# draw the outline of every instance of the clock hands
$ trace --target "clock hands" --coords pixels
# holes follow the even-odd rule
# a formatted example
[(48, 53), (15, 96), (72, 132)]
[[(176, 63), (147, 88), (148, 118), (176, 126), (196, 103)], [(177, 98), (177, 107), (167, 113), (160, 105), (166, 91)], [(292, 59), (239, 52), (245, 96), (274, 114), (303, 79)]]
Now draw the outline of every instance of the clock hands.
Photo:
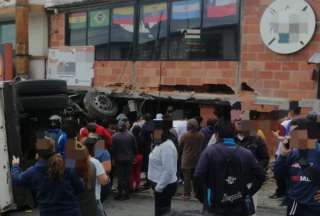
[(275, 37), (268, 43), (269, 47), (276, 39)]
[(302, 10), (304, 13), (308, 8), (307, 4)]

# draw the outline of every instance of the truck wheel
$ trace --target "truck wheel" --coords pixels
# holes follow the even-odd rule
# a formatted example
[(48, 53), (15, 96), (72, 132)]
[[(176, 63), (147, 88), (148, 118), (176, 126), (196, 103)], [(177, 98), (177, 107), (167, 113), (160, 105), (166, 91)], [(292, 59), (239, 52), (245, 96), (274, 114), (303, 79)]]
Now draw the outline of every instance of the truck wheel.
[(65, 109), (68, 105), (69, 99), (67, 95), (48, 95), (46, 96), (27, 96), (18, 98), (18, 100), (23, 111), (32, 112), (32, 111), (49, 110), (61, 110)]
[(66, 81), (62, 80), (28, 80), (26, 81), (22, 81), (18, 82), (15, 84), (17, 95), (22, 96), (43, 95), (52, 95), (63, 94), (67, 93), (67, 85)]
[(88, 112), (89, 116), (96, 118), (103, 118), (114, 117), (118, 112), (118, 105), (108, 97), (105, 93), (97, 92), (88, 92), (85, 97), (84, 99), (84, 103), (85, 107)]

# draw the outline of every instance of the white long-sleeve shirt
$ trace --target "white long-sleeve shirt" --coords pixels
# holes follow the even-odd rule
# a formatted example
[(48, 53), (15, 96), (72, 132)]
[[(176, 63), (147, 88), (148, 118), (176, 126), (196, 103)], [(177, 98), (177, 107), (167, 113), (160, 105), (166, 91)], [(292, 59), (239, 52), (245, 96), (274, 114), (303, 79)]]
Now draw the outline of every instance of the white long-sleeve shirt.
[(162, 192), (164, 188), (168, 185), (177, 181), (177, 168), (178, 154), (176, 148), (174, 144), (171, 140), (168, 140), (163, 143), (155, 147), (149, 156), (148, 179), (156, 184), (155, 191)]

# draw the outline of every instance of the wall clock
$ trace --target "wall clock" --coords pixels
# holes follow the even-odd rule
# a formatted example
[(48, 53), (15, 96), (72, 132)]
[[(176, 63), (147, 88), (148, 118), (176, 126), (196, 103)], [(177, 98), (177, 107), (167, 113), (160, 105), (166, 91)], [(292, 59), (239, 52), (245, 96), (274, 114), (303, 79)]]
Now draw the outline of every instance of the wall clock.
[(313, 36), (315, 32), (316, 26), (316, 17), (314, 12), (312, 8), (306, 1), (302, 0), (276, 0), (268, 6), (263, 15), (261, 19), (260, 26), (260, 33), (263, 41), (266, 46), (273, 51), (280, 54), (289, 54), (294, 53), (302, 49), (309, 43)]

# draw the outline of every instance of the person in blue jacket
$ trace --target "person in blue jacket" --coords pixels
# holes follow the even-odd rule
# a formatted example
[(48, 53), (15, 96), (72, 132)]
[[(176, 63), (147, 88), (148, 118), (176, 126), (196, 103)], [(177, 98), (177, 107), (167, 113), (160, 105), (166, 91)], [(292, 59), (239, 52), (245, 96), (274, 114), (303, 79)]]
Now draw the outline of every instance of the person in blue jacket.
[(291, 121), (290, 134), (291, 139), (282, 141), (280, 151), (280, 155), (275, 165), (275, 176), (284, 177), (288, 180), (289, 185), (288, 194), (289, 201), (287, 211), (288, 216), (320, 216), (320, 151), (316, 149), (316, 139), (310, 139), (310, 134), (315, 133), (319, 133), (313, 127), (309, 120), (305, 119), (300, 119)]
[(65, 150), (65, 146), (68, 138), (66, 133), (62, 130), (62, 119), (61, 117), (57, 115), (54, 115), (49, 118), (49, 123), (50, 127), (49, 129), (45, 131), (45, 136), (54, 140), (55, 144), (55, 151), (60, 154), (64, 157)]
[(19, 166), (20, 160), (17, 158), (13, 157), (11, 174), (12, 172), (12, 180), (14, 185), (22, 186), (31, 189), (36, 194), (36, 198), (39, 208), (40, 216), (81, 216), (79, 200), (78, 200), (77, 195), (84, 191), (84, 185), (81, 179), (76, 174), (74, 170), (65, 168), (63, 159), (62, 159), (61, 155), (55, 153), (54, 148), (54, 141), (46, 138), (39, 141), (38, 139), (37, 148), (38, 160), (35, 165), (23, 172)]

